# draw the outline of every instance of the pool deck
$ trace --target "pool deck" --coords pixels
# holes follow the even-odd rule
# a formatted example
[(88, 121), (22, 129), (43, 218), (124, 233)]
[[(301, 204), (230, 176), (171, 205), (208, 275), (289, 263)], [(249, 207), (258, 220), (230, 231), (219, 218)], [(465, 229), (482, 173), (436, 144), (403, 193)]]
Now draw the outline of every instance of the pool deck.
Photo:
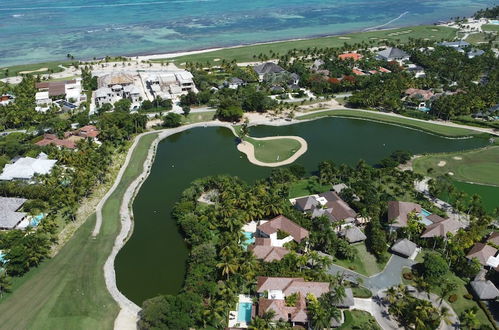
[(238, 303), (235, 311), (231, 311), (229, 312), (229, 316), (228, 327), (231, 328), (235, 327), (240, 328), (248, 328), (249, 324), (245, 322), (241, 321), (238, 320), (238, 316), (239, 306), (240, 303), (249, 303), (253, 304), (251, 297), (246, 295), (240, 294), (238, 299)]

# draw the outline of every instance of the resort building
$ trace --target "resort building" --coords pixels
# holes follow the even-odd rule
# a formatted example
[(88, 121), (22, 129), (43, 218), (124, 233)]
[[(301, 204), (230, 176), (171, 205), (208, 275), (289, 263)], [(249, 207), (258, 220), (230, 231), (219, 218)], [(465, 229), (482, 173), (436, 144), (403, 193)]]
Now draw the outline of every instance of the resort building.
[(14, 198), (0, 197), (0, 230), (8, 230), (16, 228), (19, 224), (27, 215), (26, 213), (18, 211), (26, 201), (26, 199), (20, 198)]
[(10, 164), (6, 164), (3, 170), (2, 174), (0, 174), (0, 180), (8, 181), (13, 180), (24, 180), (28, 181), (32, 179), (36, 175), (42, 175), (49, 174), (55, 165), (58, 160), (50, 160), (46, 154), (40, 153), (37, 158), (27, 157), (20, 158), (16, 160)]
[(381, 60), (390, 61), (396, 61), (400, 62), (409, 60), (410, 57), (409, 54), (402, 50), (398, 48), (392, 47), (387, 47), (387, 48), (377, 53), (377, 58)]
[[(306, 299), (307, 295), (311, 294), (318, 298), (329, 291), (329, 283), (325, 282), (307, 282), (302, 278), (268, 277), (257, 277), (257, 283), (256, 290), (260, 296), (258, 303), (257, 314), (262, 317), (266, 312), (272, 310), (276, 313), (273, 318), (274, 322), (281, 320), (286, 322), (290, 322), (293, 326), (306, 326), (308, 323), (308, 317), (306, 305)], [(286, 304), (286, 298), (292, 295), (296, 295), (296, 302), (294, 305)]]

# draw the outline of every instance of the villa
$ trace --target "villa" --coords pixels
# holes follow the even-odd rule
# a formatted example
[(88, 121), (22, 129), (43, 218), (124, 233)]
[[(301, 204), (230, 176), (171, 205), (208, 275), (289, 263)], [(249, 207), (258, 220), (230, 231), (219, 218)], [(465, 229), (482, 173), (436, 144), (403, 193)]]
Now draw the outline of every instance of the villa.
[(27, 200), (23, 198), (16, 198), (0, 197), (0, 230), (10, 230), (16, 228), (19, 224), (27, 215), (25, 212), (17, 212)]
[(477, 259), (482, 266), (486, 266), (490, 267), (495, 268), (499, 266), (499, 257), (496, 257), (498, 250), (492, 246), (482, 243), (476, 243), (471, 249), (466, 256), (468, 260)]
[[(257, 283), (256, 290), (260, 296), (258, 303), (257, 314), (261, 316), (272, 309), (275, 313), (273, 320), (276, 321), (281, 320), (291, 322), (293, 326), (306, 326), (308, 323), (308, 317), (306, 305), (306, 295), (311, 294), (318, 298), (329, 291), (329, 283), (325, 282), (307, 282), (302, 278), (268, 277), (257, 277)], [(286, 303), (286, 298), (292, 295), (297, 295), (296, 303), (292, 306)]]
[(344, 237), (350, 244), (361, 242), (366, 240), (367, 238), (366, 236), (358, 227), (354, 226), (355, 227), (350, 227), (340, 231), (340, 236)]
[(45, 134), (43, 139), (35, 143), (36, 145), (41, 146), (54, 145), (58, 147), (62, 147), (71, 149), (75, 149), (77, 142), (83, 140), (87, 138), (91, 139), (97, 142), (97, 137), (101, 132), (93, 125), (88, 125), (71, 132), (64, 132), (64, 139), (60, 139), (54, 134)]
[(413, 260), (415, 260), (416, 257), (420, 250), (415, 243), (414, 243), (406, 238), (399, 240), (392, 245), (391, 250), (394, 253), (403, 257)]
[(82, 92), (81, 79), (74, 79), (70, 80), (47, 82), (38, 82), (35, 86), (39, 92), (48, 92), (48, 96), (51, 98), (55, 98), (64, 99), (69, 102), (77, 104), (86, 101), (86, 95)]
[[(256, 258), (267, 262), (278, 261), (291, 252), (282, 245), (292, 241), (299, 243), (308, 238), (309, 232), (289, 219), (281, 215), (269, 221), (262, 220), (258, 226), (255, 224), (254, 238), (249, 238), (250, 242), (248, 249), (253, 252)], [(250, 230), (251, 224), (245, 226), (246, 230)], [(253, 236), (251, 232), (245, 231), (245, 235), (249, 234)]]
[(361, 59), (362, 57), (362, 55), (357, 53), (344, 53), (339, 55), (338, 58), (342, 60), (352, 59), (353, 61), (357, 61)]
[(272, 62), (266, 62), (252, 67), (254, 71), (258, 76), (260, 82), (271, 80), (274, 77), (286, 79), (285, 83), (289, 86), (294, 86), (298, 84), (300, 77), (295, 73), (291, 73), (287, 71), (280, 66)]
[(408, 218), (409, 214), (412, 213), (421, 214), (422, 210), (421, 206), (418, 204), (410, 202), (394, 201), (388, 201), (388, 219), (390, 223), (390, 229), (395, 230), (407, 226)]
[(16, 97), (11, 94), (4, 94), (0, 95), (0, 105), (5, 106), (13, 102), (14, 102), (15, 98)]
[(130, 99), (133, 105), (138, 107), (141, 100), (141, 92), (135, 84), (135, 80), (133, 75), (123, 72), (114, 72), (102, 75), (97, 78), (98, 88), (95, 92), (94, 96), (96, 105), (99, 107), (106, 103), (114, 103), (125, 98)]
[(465, 227), (465, 225), (455, 220), (448, 218), (449, 219), (444, 219), (435, 215), (432, 216), (435, 216), (427, 219), (433, 219), (435, 222), (427, 226), (424, 232), (422, 233), (421, 238), (428, 238), (441, 237), (446, 238), (448, 234), (456, 234), (458, 230)]
[(469, 283), (476, 297), (480, 300), (494, 300), (498, 298), (499, 296), (499, 291), (493, 283), (489, 280), (476, 280)]
[(43, 92), (37, 92), (35, 95), (35, 100), (36, 106), (35, 110), (39, 112), (44, 112), (48, 111), (49, 108), (52, 103), (52, 99), (49, 96), (49, 92), (45, 91)]
[(148, 72), (139, 74), (142, 80), (154, 98), (159, 97), (163, 99), (173, 99), (189, 92), (197, 93), (197, 90), (193, 80), (193, 76), (190, 72), (183, 70), (175, 72), (163, 71)]
[(76, 147), (76, 142), (69, 139), (60, 139), (54, 134), (44, 134), (44, 135), (43, 139), (35, 143), (36, 145), (41, 146), (53, 145), (58, 147), (60, 148), (65, 147), (63, 148), (75, 149)]
[(409, 60), (410, 57), (409, 54), (402, 50), (398, 48), (391, 47), (387, 47), (387, 48), (377, 53), (377, 57), (378, 59), (388, 61), (388, 62), (393, 61), (404, 61)]
[(494, 232), (492, 233), (491, 233), (487, 241), (487, 242), (497, 246), (499, 246), (499, 232)]
[(290, 200), (293, 205), (300, 211), (310, 213), (313, 218), (321, 216), (326, 216), (333, 222), (343, 222), (351, 223), (357, 221), (357, 214), (347, 203), (343, 201), (335, 191), (329, 191), (321, 194), (307, 196)]
[(3, 170), (2, 174), (0, 174), (0, 180), (8, 181), (13, 180), (23, 180), (28, 181), (32, 179), (35, 175), (42, 175), (49, 174), (55, 165), (58, 160), (50, 160), (46, 154), (40, 153), (37, 158), (27, 157), (20, 158), (16, 160), (10, 164), (6, 164)]

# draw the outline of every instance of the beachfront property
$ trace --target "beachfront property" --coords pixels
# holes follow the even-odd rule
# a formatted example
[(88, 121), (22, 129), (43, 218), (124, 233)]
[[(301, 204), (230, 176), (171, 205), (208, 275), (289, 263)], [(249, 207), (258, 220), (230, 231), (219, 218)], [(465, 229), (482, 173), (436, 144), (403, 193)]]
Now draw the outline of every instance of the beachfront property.
[(29, 157), (25, 157), (14, 159), (12, 163), (5, 165), (3, 170), (0, 176), (0, 180), (5, 181), (17, 180), (30, 181), (37, 175), (42, 175), (49, 174), (57, 162), (57, 160), (53, 160), (49, 159), (47, 155), (41, 152), (36, 158)]
[(48, 96), (52, 99), (62, 99), (68, 102), (73, 104), (78, 105), (82, 102), (86, 102), (86, 94), (82, 92), (81, 78), (69, 80), (59, 81), (55, 81), (49, 82), (47, 81), (35, 83), (35, 88), (40, 92), (48, 92)]
[(290, 252), (284, 245), (292, 241), (300, 243), (308, 238), (309, 232), (289, 219), (281, 215), (280, 215), (268, 221), (262, 220), (257, 223), (253, 222), (254, 232), (251, 232), (251, 225), (243, 227), (244, 233), (248, 241), (252, 243), (248, 248), (254, 254), (256, 258), (268, 262), (277, 261), (281, 259)]
[(470, 48), (471, 46), (468, 42), (461, 40), (459, 41), (455, 41), (449, 42), (445, 41), (437, 44), (439, 45), (439, 46), (451, 48), (461, 53), (466, 53), (466, 56), (470, 59), (483, 55), (485, 53), (483, 50), (474, 48)]
[(113, 72), (98, 76), (97, 80), (98, 88), (94, 93), (95, 104), (99, 107), (106, 103), (110, 103), (112, 104), (122, 99), (127, 98), (132, 102), (132, 107), (139, 107), (142, 99), (140, 89), (135, 84), (135, 79), (133, 75), (123, 72)]
[(197, 93), (197, 90), (193, 80), (193, 76), (190, 72), (183, 70), (179, 71), (161, 71), (141, 73), (141, 76), (149, 92), (154, 98), (159, 97), (163, 99), (171, 99), (175, 101), (181, 96), (189, 92)]
[(94, 125), (87, 125), (83, 127), (74, 131), (66, 132), (64, 134), (64, 138), (62, 139), (58, 138), (56, 134), (50, 134), (46, 133), (41, 140), (35, 143), (36, 145), (41, 146), (53, 145), (62, 148), (76, 149), (78, 142), (85, 139), (90, 139), (97, 143), (100, 143), (96, 137), (101, 133)]
[(391, 61), (395, 61), (399, 62), (408, 61), (410, 57), (410, 55), (404, 51), (398, 48), (392, 47), (388, 47), (385, 49), (380, 51), (376, 54), (377, 59), (386, 61), (390, 62)]
[(47, 91), (43, 91), (41, 92), (37, 92), (35, 95), (35, 101), (36, 105), (35, 110), (38, 112), (47, 112), (52, 104), (52, 100), (49, 96), (49, 92)]
[(260, 82), (280, 81), (284, 85), (290, 86), (294, 86), (298, 85), (300, 78), (298, 74), (294, 73), (290, 73), (280, 66), (272, 62), (268, 62), (253, 66), (253, 70), (258, 76)]
[(319, 194), (290, 199), (290, 201), (295, 208), (303, 212), (310, 214), (313, 219), (321, 216), (326, 216), (333, 224), (354, 223), (359, 223), (356, 212), (344, 201), (341, 198), (335, 191), (330, 191)]

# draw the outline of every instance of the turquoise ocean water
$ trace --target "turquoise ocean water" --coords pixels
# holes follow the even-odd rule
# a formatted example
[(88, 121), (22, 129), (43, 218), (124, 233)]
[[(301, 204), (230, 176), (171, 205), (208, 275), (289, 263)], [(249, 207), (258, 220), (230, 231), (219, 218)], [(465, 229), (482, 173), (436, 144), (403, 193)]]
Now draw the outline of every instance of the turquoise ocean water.
[(437, 22), (452, 17), (469, 15), (478, 9), (493, 4), (495, 0), (248, 0), (56, 0), (21, 0), (9, 1), (3, 0), (0, 7), (0, 66), (65, 59), (66, 54), (70, 53), (81, 59), (111, 55), (128, 55), (160, 53), (306, 37), (356, 31), (381, 25), (385, 28)]

